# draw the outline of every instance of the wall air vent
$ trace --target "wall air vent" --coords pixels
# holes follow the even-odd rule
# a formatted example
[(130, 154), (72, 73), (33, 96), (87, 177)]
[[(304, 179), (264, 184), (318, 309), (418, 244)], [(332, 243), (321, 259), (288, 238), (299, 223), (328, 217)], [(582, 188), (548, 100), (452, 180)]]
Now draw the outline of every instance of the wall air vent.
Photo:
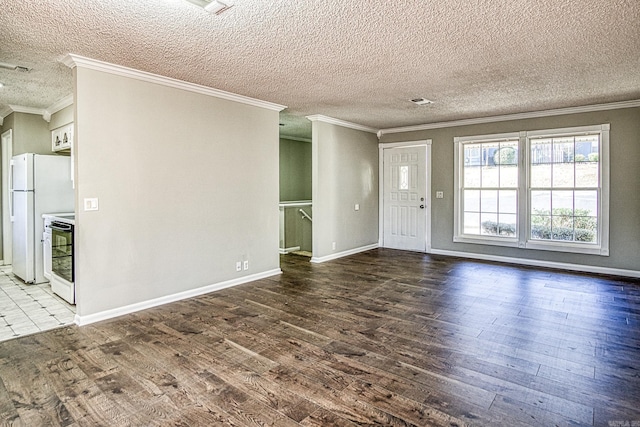
[(410, 100), (413, 103), (417, 105), (426, 105), (433, 104), (433, 101), (423, 98), (415, 98)]
[(201, 7), (209, 13), (218, 15), (224, 12), (233, 6), (233, 0), (186, 0), (191, 3)]

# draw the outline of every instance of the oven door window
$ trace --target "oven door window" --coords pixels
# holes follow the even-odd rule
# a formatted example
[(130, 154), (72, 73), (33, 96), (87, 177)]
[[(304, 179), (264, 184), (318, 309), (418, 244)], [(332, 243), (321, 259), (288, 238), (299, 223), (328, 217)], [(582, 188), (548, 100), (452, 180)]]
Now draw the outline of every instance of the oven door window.
[(56, 226), (53, 223), (51, 227), (52, 231), (52, 272), (58, 276), (70, 282), (74, 282), (73, 241), (73, 226), (68, 224)]

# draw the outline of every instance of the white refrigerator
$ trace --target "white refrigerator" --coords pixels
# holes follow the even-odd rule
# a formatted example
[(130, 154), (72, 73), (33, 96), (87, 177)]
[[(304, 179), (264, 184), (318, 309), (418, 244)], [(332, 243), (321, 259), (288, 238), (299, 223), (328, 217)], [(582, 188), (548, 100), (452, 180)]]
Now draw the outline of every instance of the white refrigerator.
[(13, 235), (13, 253), (12, 272), (27, 283), (42, 283), (47, 281), (43, 273), (44, 267), (42, 237), (43, 233), (43, 224), (42, 213), (74, 212), (74, 192), (71, 179), (70, 157), (65, 156), (45, 155), (27, 153), (12, 157), (11, 163), (11, 216)]

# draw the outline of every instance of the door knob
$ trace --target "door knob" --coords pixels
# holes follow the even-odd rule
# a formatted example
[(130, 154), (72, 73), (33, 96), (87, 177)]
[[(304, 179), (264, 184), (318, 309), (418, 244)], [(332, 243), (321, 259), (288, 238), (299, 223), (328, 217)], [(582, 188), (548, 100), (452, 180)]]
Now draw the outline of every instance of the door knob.
[(426, 207), (424, 205), (420, 205), (420, 208), (423, 209)]

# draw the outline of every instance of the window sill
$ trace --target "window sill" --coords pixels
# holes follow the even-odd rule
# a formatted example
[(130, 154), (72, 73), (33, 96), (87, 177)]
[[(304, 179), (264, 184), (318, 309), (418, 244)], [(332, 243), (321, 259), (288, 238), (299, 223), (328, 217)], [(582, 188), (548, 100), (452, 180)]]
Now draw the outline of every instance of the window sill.
[(462, 236), (454, 236), (453, 241), (456, 243), (465, 243), (478, 244), (499, 246), (512, 247), (518, 247), (518, 242), (517, 238), (495, 238), (480, 236), (471, 236), (466, 235)]
[(533, 250), (539, 250), (560, 252), (604, 256), (609, 256), (609, 252), (607, 248), (603, 248), (597, 245), (587, 245), (568, 242), (552, 241), (535, 241), (531, 240), (526, 242), (520, 243), (517, 238), (513, 238), (497, 239), (489, 237), (461, 236), (454, 236), (453, 243), (465, 243), (509, 247)]
[(603, 248), (598, 245), (585, 245), (568, 242), (552, 241), (536, 241), (530, 240), (525, 243), (524, 248), (529, 249), (551, 251), (572, 253), (605, 256), (609, 256), (608, 248)]

